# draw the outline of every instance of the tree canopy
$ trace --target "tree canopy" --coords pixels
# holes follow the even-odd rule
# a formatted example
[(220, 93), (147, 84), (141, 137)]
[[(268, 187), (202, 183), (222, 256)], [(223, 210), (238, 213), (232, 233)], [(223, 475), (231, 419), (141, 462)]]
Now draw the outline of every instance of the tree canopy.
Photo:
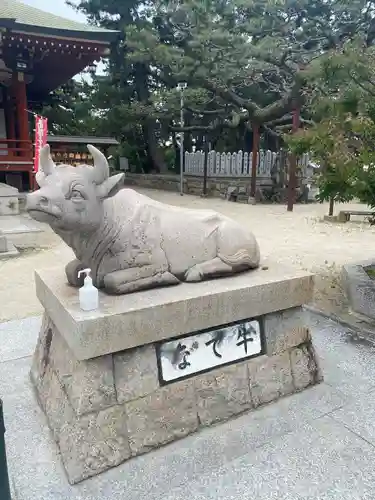
[[(363, 83), (359, 61), (352, 55), (353, 68), (348, 67), (348, 45), (356, 43), (363, 49), (371, 48), (375, 38), (374, 3), (358, 0), (164, 0), (147, 1), (127, 0), (78, 0), (69, 2), (86, 15), (91, 23), (119, 30), (121, 34), (105, 67), (105, 75), (93, 77), (91, 84), (82, 89), (78, 83), (75, 91), (80, 97), (63, 106), (74, 111), (70, 115), (58, 116), (58, 121), (70, 131), (73, 121), (81, 127), (100, 130), (119, 139), (132, 163), (146, 170), (164, 171), (169, 167), (166, 146), (170, 142), (177, 148), (176, 136), (180, 131), (180, 95), (176, 88), (179, 82), (186, 82), (185, 101), (185, 147), (190, 148), (193, 142), (199, 147), (205, 137), (219, 148), (250, 150), (252, 126), (259, 125), (277, 144), (291, 125), (291, 112), (296, 106), (302, 110), (302, 122), (310, 123), (318, 114), (317, 99), (320, 104), (320, 113), (327, 103), (322, 97), (325, 93), (331, 98), (343, 72), (353, 72), (362, 85), (371, 86), (371, 82)], [(80, 121), (86, 111), (88, 119)], [(173, 154), (170, 163), (175, 164)]]
[(297, 154), (310, 150), (321, 166), (318, 181), (320, 189), (319, 197), (321, 201), (331, 199), (331, 209), (333, 201), (347, 201), (357, 198), (375, 208), (375, 153), (374, 149), (375, 133), (375, 48), (367, 43), (363, 33), (347, 43), (340, 49), (326, 54), (320, 61), (320, 71), (315, 75), (318, 88), (310, 102), (310, 112), (313, 119), (313, 125), (300, 131), (293, 137), (287, 137), (290, 149)]

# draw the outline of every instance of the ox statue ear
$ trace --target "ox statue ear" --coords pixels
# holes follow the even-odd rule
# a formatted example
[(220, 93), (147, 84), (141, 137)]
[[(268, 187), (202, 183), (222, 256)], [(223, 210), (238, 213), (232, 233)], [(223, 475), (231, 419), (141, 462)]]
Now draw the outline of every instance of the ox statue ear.
[(123, 187), (124, 175), (125, 174), (121, 173), (108, 178), (97, 187), (97, 191), (100, 198), (105, 199), (113, 196)]

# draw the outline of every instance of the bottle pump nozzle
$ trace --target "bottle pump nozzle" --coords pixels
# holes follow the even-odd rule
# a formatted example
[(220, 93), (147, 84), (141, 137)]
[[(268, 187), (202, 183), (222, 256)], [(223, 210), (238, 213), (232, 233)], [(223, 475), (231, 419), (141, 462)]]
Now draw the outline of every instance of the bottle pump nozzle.
[(80, 278), (82, 274), (84, 274), (86, 275), (84, 279), (84, 283), (87, 284), (88, 284), (92, 283), (92, 279), (90, 275), (91, 271), (90, 267), (82, 270), (81, 269), (78, 273), (78, 278)]

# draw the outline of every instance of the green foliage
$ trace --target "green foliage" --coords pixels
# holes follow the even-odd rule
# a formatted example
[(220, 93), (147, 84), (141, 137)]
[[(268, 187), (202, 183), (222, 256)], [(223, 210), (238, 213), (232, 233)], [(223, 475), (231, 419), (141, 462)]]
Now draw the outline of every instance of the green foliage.
[(321, 167), (316, 179), (319, 190), (318, 198), (320, 202), (331, 200), (342, 202), (350, 201), (356, 195), (356, 180), (358, 162), (353, 125), (349, 115), (342, 115), (325, 119), (308, 130), (304, 130), (286, 139), (291, 152), (299, 156), (308, 151), (313, 158)]
[(362, 36), (345, 45), (341, 51), (333, 51), (322, 58), (320, 62), (320, 70), (315, 75), (315, 82), (319, 87), (310, 102), (311, 110), (315, 123), (312, 127), (286, 139), (291, 151), (298, 153), (311, 151), (315, 160), (321, 165), (318, 181), (321, 201), (332, 199), (343, 202), (356, 198), (375, 209), (375, 153), (374, 149), (375, 137), (375, 70), (374, 47), (366, 45), (366, 38)]
[[(175, 165), (175, 154), (164, 146), (180, 129), (180, 95), (176, 88), (178, 82), (185, 81), (188, 85), (185, 93), (185, 146), (202, 143), (204, 134), (213, 144), (220, 140), (220, 147), (227, 150), (249, 149), (249, 136), (253, 123), (264, 125), (277, 136), (281, 133), (275, 122), (286, 115), (286, 127), (290, 127), (289, 113), (297, 104), (307, 116), (318, 121), (327, 114), (335, 114), (337, 96), (346, 113), (355, 113), (359, 108), (364, 90), (353, 82), (343, 91), (342, 81), (354, 72), (357, 78), (362, 77), (365, 66), (355, 54), (355, 49), (365, 42), (367, 48), (372, 46), (372, 4), (363, 0), (341, 0), (337, 2), (322, 0), (204, 0), (156, 0), (152, 1), (124, 0), (78, 0), (69, 2), (86, 15), (91, 23), (118, 30), (121, 34), (106, 65), (105, 77), (93, 78), (91, 85), (80, 88), (64, 107), (73, 111), (68, 115), (55, 105), (47, 110), (56, 129), (70, 133), (92, 132), (115, 136), (123, 144), (122, 151), (140, 171), (166, 171)], [(323, 100), (321, 89), (326, 93)]]
[[(361, 146), (358, 153), (358, 167), (355, 187), (356, 193), (356, 197), (363, 203), (367, 204), (373, 209), (375, 209), (375, 153), (374, 149), (375, 133), (375, 122), (373, 118), (369, 116), (367, 116), (356, 122), (356, 130), (361, 139)], [(374, 216), (371, 222), (375, 223), (375, 218)]]
[(95, 135), (95, 132), (100, 124), (100, 120), (95, 115), (94, 109), (91, 102), (91, 96), (92, 90), (91, 86), (84, 81), (71, 80), (66, 84), (52, 93), (40, 112), (49, 119), (49, 129), (56, 134), (81, 135)]

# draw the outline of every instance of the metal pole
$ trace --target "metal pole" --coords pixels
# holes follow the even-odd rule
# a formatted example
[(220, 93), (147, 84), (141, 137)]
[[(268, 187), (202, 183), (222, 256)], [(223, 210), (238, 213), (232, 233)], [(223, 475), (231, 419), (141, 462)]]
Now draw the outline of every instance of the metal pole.
[(209, 146), (207, 138), (207, 134), (204, 138), (204, 162), (203, 181), (203, 197), (207, 197), (207, 183), (208, 165), (208, 152)]
[(181, 197), (183, 194), (183, 190), (184, 170), (184, 133), (182, 129), (184, 126), (184, 111), (183, 109), (184, 105), (184, 101), (183, 88), (181, 85), (180, 90), (181, 94), (180, 99), (180, 120), (181, 132), (180, 161), (180, 193)]
[[(287, 205), (287, 211), (293, 211), (293, 207), (295, 202), (296, 193), (297, 173), (297, 158), (295, 154), (291, 154), (289, 160), (289, 180), (288, 184)], [(293, 112), (292, 132), (295, 133), (299, 130), (300, 117), (300, 108), (296, 107)]]
[(250, 195), (255, 201), (256, 193), (257, 168), (258, 163), (259, 145), (260, 138), (259, 133), (259, 127), (257, 124), (253, 124), (253, 139), (252, 154), (251, 177)]
[(8, 471), (7, 464), (6, 452), (5, 443), (5, 430), (3, 412), (3, 404), (0, 398), (0, 500), (11, 500)]

